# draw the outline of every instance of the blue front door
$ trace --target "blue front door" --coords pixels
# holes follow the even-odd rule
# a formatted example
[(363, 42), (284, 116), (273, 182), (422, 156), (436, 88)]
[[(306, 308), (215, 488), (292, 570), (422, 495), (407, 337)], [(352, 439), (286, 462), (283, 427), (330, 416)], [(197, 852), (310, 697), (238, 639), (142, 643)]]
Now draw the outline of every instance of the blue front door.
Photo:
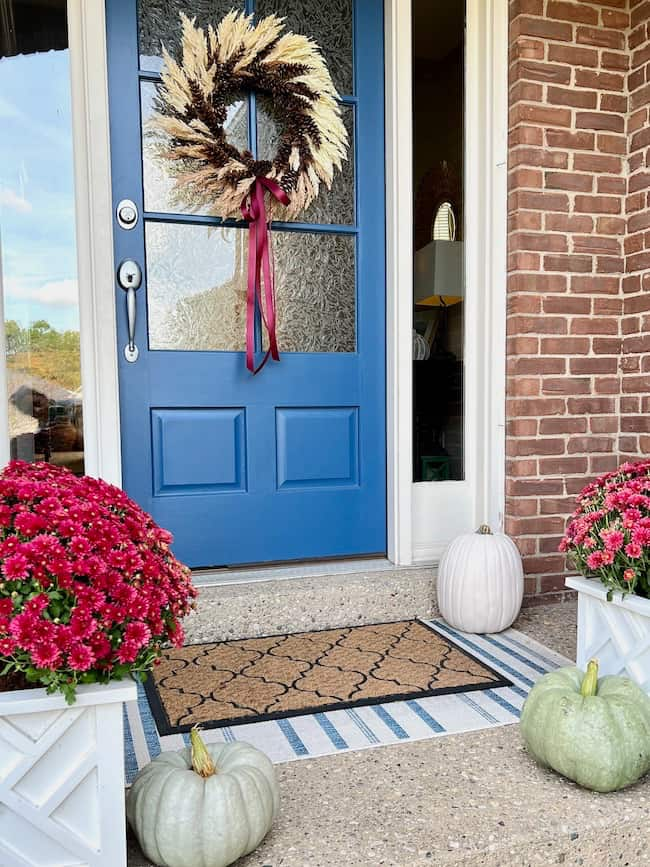
[[(116, 265), (130, 259), (142, 267), (142, 283), (135, 295), (137, 360), (127, 360), (126, 294), (116, 281), (123, 468), (124, 488), (162, 525), (174, 533), (176, 554), (193, 568), (381, 553), (386, 549), (383, 0), (253, 0), (106, 0), (107, 11), (115, 256)], [(260, 16), (273, 12), (286, 17), (286, 28), (314, 37), (324, 52), (341, 99), (352, 148), (343, 172), (309, 209), (306, 222), (273, 223), (280, 359), (252, 377), (244, 365), (247, 232), (245, 223), (225, 223), (174, 204), (164, 166), (155, 158), (156, 140), (148, 124), (161, 65), (161, 41), (173, 51), (179, 40), (181, 10), (202, 24), (217, 23), (233, 6)], [(264, 158), (275, 151), (279, 119), (263, 100), (244, 96), (229, 109), (228, 133), (232, 141)], [(137, 218), (127, 208), (117, 215), (124, 199), (136, 204)]]

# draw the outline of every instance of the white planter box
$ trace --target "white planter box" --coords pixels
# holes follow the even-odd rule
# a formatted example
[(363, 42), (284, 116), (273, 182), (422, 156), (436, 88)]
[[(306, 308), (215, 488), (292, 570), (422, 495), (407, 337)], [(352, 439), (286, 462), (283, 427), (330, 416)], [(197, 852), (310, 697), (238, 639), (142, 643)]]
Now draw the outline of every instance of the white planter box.
[(567, 587), (578, 591), (578, 618), (577, 665), (584, 670), (590, 658), (598, 658), (601, 674), (625, 675), (631, 678), (650, 695), (650, 601), (632, 594), (623, 598), (621, 593), (615, 593), (611, 602), (607, 602), (607, 590), (599, 581), (569, 576), (565, 582)]
[(79, 687), (75, 705), (68, 706), (61, 695), (48, 696), (44, 689), (0, 693), (0, 866), (10, 867), (126, 867), (126, 837), (124, 799), (123, 702), (136, 699), (137, 691), (134, 682), (124, 681), (100, 686)]

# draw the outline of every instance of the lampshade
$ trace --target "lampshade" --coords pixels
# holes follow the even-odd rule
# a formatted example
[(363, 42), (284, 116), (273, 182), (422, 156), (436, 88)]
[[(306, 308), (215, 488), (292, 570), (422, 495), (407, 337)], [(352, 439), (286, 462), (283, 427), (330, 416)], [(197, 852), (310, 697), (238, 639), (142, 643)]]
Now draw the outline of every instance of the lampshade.
[(437, 240), (431, 242), (416, 252), (414, 259), (414, 301), (415, 305), (434, 306), (449, 306), (462, 301), (464, 294), (464, 244), (460, 241)]

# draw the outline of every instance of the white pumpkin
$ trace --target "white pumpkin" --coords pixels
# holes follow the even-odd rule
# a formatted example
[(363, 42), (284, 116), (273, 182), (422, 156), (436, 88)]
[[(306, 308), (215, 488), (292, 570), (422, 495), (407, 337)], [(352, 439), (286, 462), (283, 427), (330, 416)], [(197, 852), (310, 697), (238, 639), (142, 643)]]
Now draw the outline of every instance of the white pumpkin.
[(462, 631), (472, 633), (488, 633), (499, 632), (510, 626), (519, 613), (523, 597), (524, 583), (523, 569), (521, 557), (513, 541), (504, 534), (493, 534), (486, 524), (475, 532), (462, 535), (453, 540), (445, 552), (439, 565), (437, 584), (438, 606), (441, 614), (450, 625)]
[(271, 828), (279, 806), (279, 795), (273, 765), (263, 753), (248, 744), (237, 742), (205, 745), (194, 729), (191, 733), (192, 747), (175, 752), (163, 752), (139, 772), (127, 796), (127, 816), (145, 856), (160, 867), (225, 867), (256, 848)]

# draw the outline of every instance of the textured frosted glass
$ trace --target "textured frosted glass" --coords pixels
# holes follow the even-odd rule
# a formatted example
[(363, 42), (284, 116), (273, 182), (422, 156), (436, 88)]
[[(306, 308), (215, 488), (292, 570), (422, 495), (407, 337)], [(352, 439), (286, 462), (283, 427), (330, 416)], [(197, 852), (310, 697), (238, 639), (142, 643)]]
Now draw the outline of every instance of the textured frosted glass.
[[(143, 139), (142, 143), (143, 153), (143, 181), (145, 210), (170, 213), (180, 213), (189, 211), (197, 213), (204, 213), (206, 209), (194, 210), (173, 200), (172, 190), (173, 182), (168, 173), (166, 161), (156, 157), (156, 151), (161, 145), (161, 137), (147, 122), (152, 117), (156, 86), (150, 82), (142, 82), (141, 87), (141, 106)], [(231, 104), (228, 111), (228, 116), (225, 127), (228, 140), (241, 151), (249, 147), (248, 126), (248, 102), (243, 100)]]
[(212, 350), (239, 351), (245, 348), (245, 330), (247, 230), (231, 228), (227, 229), (154, 223), (147, 223), (145, 235), (146, 246), (149, 347), (155, 350)]
[(151, 71), (160, 71), (162, 66), (161, 51), (161, 42), (174, 55), (180, 43), (180, 13), (183, 12), (191, 18), (196, 16), (197, 24), (205, 28), (209, 24), (216, 25), (231, 9), (244, 10), (244, 0), (138, 0), (138, 17), (140, 64), (141, 69)]
[[(245, 347), (245, 322), (248, 230), (147, 223), (146, 230), (147, 287), (149, 346), (155, 350), (206, 350), (243, 351)], [(347, 235), (287, 232), (275, 231), (272, 235), (275, 269), (278, 344), (282, 352), (355, 352), (355, 238)]]
[[(347, 160), (343, 163), (342, 171), (335, 174), (331, 190), (323, 185), (317, 198), (308, 209), (300, 214), (296, 219), (301, 222), (349, 225), (354, 223), (355, 215), (354, 124), (354, 110), (349, 106), (342, 106), (342, 115), (348, 134), (350, 143)], [(272, 110), (270, 102), (265, 99), (257, 99), (258, 146), (260, 159), (272, 159), (278, 148), (278, 141), (281, 130)]]
[(356, 300), (355, 281), (355, 238), (347, 235), (275, 231), (272, 236), (275, 264), (277, 327), (278, 345), (281, 352), (354, 352), (356, 348), (355, 309)]
[(256, 8), (259, 18), (273, 13), (285, 18), (285, 25), (287, 29), (310, 37), (319, 45), (328, 64), (331, 76), (341, 96), (353, 94), (353, 27), (352, 0), (257, 0)]

